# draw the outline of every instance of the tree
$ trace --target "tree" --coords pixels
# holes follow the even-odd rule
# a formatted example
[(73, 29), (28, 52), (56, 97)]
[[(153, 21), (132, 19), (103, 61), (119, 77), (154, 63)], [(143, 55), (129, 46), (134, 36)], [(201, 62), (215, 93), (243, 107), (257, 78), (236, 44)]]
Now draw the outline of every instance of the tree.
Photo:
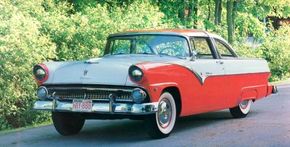
[(198, 19), (197, 15), (198, 17), (198, 0), (194, 0), (193, 2), (194, 2), (193, 6), (194, 16), (194, 20), (193, 27), (196, 28), (197, 28), (197, 23)]
[(197, 15), (198, 11), (198, 0), (190, 0), (188, 6), (188, 19), (187, 19), (190, 25), (187, 27), (193, 28), (197, 28), (197, 17), (198, 13)]
[(234, 25), (233, 18), (234, 20), (233, 15), (233, 0), (227, 0), (227, 24), (228, 28), (227, 26), (228, 34), (228, 40), (231, 44), (233, 41), (234, 29)]
[(215, 12), (214, 17), (215, 15), (215, 20), (214, 21), (215, 25), (219, 25), (221, 22), (222, 7), (222, 0), (215, 0)]
[[(211, 9), (211, 0), (208, 0), (208, 10), (207, 19), (209, 23), (211, 18), (211, 12), (212, 14)], [(207, 24), (205, 27), (206, 31), (207, 29)]]

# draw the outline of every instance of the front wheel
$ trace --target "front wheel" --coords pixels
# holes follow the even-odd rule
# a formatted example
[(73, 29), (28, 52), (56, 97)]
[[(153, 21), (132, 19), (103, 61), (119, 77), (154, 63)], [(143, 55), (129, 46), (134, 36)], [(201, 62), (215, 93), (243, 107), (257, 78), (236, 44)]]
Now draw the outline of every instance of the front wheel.
[(158, 105), (158, 111), (153, 115), (148, 117), (145, 121), (145, 122), (149, 136), (156, 139), (163, 138), (169, 136), (174, 127), (176, 119), (176, 106), (175, 101), (173, 97), (170, 93), (166, 92), (164, 92), (160, 97)]
[(85, 121), (86, 120), (79, 115), (71, 113), (59, 112), (52, 112), (52, 117), (53, 123), (58, 133), (59, 133), (64, 136), (74, 135), (75, 134), (79, 133), (83, 126)]
[(229, 109), (231, 114), (234, 118), (243, 118), (247, 116), (247, 115), (250, 111), (251, 106), (252, 102), (252, 100), (245, 100), (243, 101), (237, 106), (233, 108), (231, 108)]

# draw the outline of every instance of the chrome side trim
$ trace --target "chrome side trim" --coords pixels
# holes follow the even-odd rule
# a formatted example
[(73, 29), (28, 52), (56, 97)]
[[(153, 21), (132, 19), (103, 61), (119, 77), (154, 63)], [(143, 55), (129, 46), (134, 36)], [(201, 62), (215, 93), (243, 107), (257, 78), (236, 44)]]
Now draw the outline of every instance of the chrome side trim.
[[(133, 114), (137, 115), (146, 114), (151, 114), (157, 112), (158, 106), (158, 102), (148, 103), (137, 104), (123, 103), (99, 103), (93, 102), (92, 112), (84, 112), (87, 113), (109, 113), (128, 114)], [(33, 109), (38, 110), (58, 111), (75, 112), (80, 112), (78, 111), (73, 111), (72, 108), (72, 102), (67, 102), (55, 100), (51, 101), (45, 101), (39, 100), (34, 103), (34, 105)]]

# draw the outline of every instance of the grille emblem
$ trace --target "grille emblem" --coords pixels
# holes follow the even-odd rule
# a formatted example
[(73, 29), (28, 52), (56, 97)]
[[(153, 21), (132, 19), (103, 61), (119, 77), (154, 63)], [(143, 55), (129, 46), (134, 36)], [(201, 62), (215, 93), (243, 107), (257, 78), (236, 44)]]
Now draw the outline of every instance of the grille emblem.
[(83, 75), (86, 76), (88, 72), (88, 70), (84, 70), (84, 71)]

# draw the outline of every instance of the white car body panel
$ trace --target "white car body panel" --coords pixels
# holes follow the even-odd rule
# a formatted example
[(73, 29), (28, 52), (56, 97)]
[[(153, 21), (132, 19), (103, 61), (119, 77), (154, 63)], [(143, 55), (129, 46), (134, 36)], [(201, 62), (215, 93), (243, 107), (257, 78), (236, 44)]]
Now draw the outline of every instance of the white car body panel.
[(203, 84), (207, 77), (216, 76), (242, 74), (256, 73), (269, 72), (269, 68), (265, 60), (257, 59), (242, 59), (238, 58), (230, 59), (198, 59), (191, 61), (188, 59), (181, 59), (173, 57), (152, 55), (117, 55), (115, 56), (108, 56), (101, 58), (96, 58), (85, 61), (71, 62), (50, 62), (46, 63), (49, 69), (49, 79), (43, 84), (91, 84), (114, 85), (120, 85), (133, 86), (137, 85), (128, 78), (128, 70), (131, 65), (144, 62), (157, 62), (173, 64), (177, 64), (185, 67), (194, 72), (200, 79)]
[(85, 61), (71, 62), (49, 62), (45, 63), (49, 70), (49, 79), (43, 84), (91, 84), (114, 85), (136, 85), (128, 80), (128, 70), (130, 66), (137, 63), (148, 62), (170, 62), (175, 63), (182, 62), (184, 60), (173, 57), (163, 56), (161, 57), (157, 55), (117, 55), (115, 56), (108, 56), (101, 58), (96, 58)]
[(225, 68), (225, 74), (227, 75), (242, 74), (255, 73), (270, 72), (270, 70), (266, 61), (267, 60), (257, 59), (237, 59), (239, 60), (233, 59), (225, 59), (220, 61), (224, 62), (223, 63)]

